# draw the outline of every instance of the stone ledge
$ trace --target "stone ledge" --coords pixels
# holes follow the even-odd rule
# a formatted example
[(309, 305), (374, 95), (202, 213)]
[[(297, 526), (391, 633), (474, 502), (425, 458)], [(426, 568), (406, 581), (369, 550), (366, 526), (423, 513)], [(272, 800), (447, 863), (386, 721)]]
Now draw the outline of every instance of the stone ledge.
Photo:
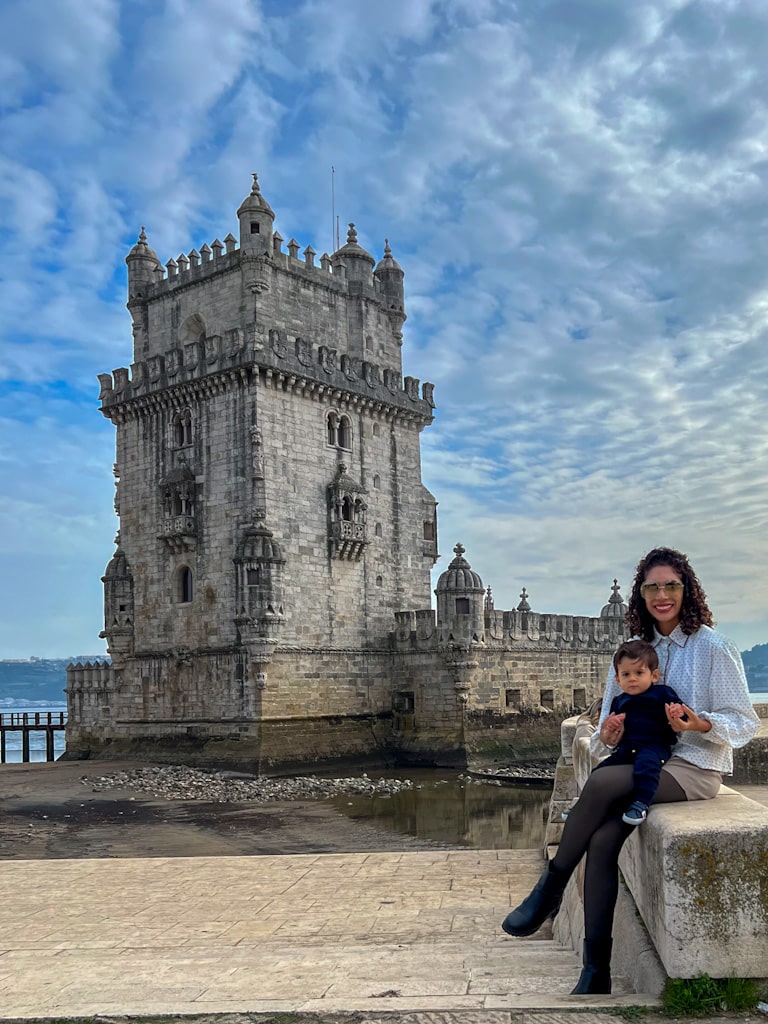
[(652, 807), (647, 822), (638, 828), (625, 844), (619, 862), (623, 875), (666, 971), (671, 977), (688, 978), (703, 972), (717, 978), (730, 976), (762, 978), (768, 974), (768, 811), (763, 806), (723, 786), (722, 794), (712, 800)]

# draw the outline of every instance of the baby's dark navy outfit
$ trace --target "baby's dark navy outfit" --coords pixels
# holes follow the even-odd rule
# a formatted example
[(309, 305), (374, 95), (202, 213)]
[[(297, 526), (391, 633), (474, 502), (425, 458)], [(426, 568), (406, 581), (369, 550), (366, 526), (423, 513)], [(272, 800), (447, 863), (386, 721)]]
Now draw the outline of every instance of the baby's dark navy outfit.
[(681, 699), (673, 689), (663, 684), (653, 684), (644, 693), (632, 695), (623, 692), (612, 700), (610, 713), (625, 714), (623, 738), (610, 756), (598, 764), (597, 768), (612, 765), (633, 764), (634, 799), (646, 805), (651, 804), (658, 787), (661, 768), (666, 763), (677, 740), (677, 735), (668, 723), (665, 708), (666, 703), (682, 703)]

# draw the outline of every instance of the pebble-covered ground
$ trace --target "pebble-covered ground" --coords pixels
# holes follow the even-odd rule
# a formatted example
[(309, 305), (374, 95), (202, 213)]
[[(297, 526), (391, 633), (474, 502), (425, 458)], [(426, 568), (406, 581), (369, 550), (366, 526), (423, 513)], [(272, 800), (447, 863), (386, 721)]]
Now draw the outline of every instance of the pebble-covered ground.
[(95, 792), (111, 789), (132, 789), (166, 800), (201, 800), (227, 803), (243, 801), (256, 802), (303, 800), (334, 797), (343, 794), (368, 795), (390, 795), (413, 787), (413, 781), (396, 779), (372, 779), (365, 775), (347, 778), (322, 778), (315, 776), (301, 776), (285, 778), (262, 778), (229, 771), (207, 771), (185, 766), (157, 766), (140, 768), (82, 780)]
[[(201, 800), (225, 803), (246, 801), (260, 802), (323, 799), (346, 794), (369, 796), (389, 796), (415, 787), (411, 779), (370, 778), (365, 772), (360, 776), (341, 778), (327, 778), (315, 776), (300, 776), (284, 778), (266, 778), (228, 771), (207, 771), (186, 766), (154, 766), (116, 772), (96, 777), (84, 777), (81, 781), (95, 792), (113, 789), (130, 789), (168, 800)], [(542, 779), (551, 778), (551, 769), (543, 767), (491, 769), (483, 772), (482, 777), (462, 775), (458, 778), (465, 784), (503, 785), (501, 779), (527, 778)]]

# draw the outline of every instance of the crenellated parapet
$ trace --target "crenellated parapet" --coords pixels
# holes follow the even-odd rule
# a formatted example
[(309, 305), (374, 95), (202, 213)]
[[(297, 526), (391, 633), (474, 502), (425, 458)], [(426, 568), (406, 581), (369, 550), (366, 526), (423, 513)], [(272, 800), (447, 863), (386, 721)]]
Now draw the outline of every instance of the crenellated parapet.
[(387, 239), (382, 260), (376, 265), (373, 257), (358, 244), (355, 224), (350, 222), (346, 244), (330, 255), (324, 251), (316, 263), (317, 251), (309, 244), (303, 247), (292, 237), (283, 252), (283, 236), (274, 229), (274, 213), (261, 194), (254, 174), (254, 188), (238, 210), (240, 242), (230, 232), (222, 243), (218, 238), (167, 260), (164, 266), (148, 243), (144, 226), (126, 259), (129, 281), (129, 308), (132, 312), (141, 305), (184, 290), (222, 274), (242, 272), (246, 288), (254, 293), (271, 291), (273, 274), (287, 274), (311, 286), (317, 286), (343, 296), (363, 296), (377, 303), (390, 318), (393, 330), (397, 335), (406, 317), (404, 306), (403, 271), (394, 259)]
[[(626, 629), (622, 619), (519, 611), (515, 610), (494, 612), (485, 621), (485, 630), (482, 639), (469, 638), (469, 644), (478, 644), (485, 649), (553, 651), (562, 650), (594, 650), (608, 651), (617, 647), (626, 637)], [(396, 627), (392, 638), (397, 651), (428, 650), (461, 642), (465, 637), (451, 636), (441, 629), (434, 609), (395, 613)]]
[(109, 719), (113, 702), (116, 675), (113, 666), (107, 661), (88, 662), (82, 663), (70, 663), (66, 668), (67, 678), (66, 692), (69, 715), (68, 733), (75, 723), (80, 727)]
[(479, 646), (488, 650), (585, 651), (606, 652), (618, 646), (626, 637), (625, 615), (626, 609), (619, 592), (618, 582), (614, 578), (611, 597), (598, 616), (577, 616), (532, 611), (527, 590), (523, 587), (518, 607), (510, 611), (495, 610), (490, 588), (485, 589), (482, 580), (464, 557), (464, 546), (458, 543), (454, 549), (455, 557), (440, 577), (436, 589), (437, 609), (397, 612), (393, 643), (398, 651)]
[(402, 377), (398, 370), (315, 343), (312, 339), (295, 336), (278, 327), (262, 329), (254, 322), (241, 329), (231, 329), (225, 336), (213, 335), (172, 348), (163, 353), (107, 373), (99, 374), (101, 410), (109, 419), (118, 410), (147, 397), (167, 392), (167, 403), (183, 404), (186, 393), (200, 389), (225, 389), (244, 375), (251, 382), (303, 393), (316, 400), (330, 402), (347, 402), (355, 408), (370, 408), (384, 413), (389, 408), (415, 417), (422, 426), (433, 421), (434, 385), (411, 376)]

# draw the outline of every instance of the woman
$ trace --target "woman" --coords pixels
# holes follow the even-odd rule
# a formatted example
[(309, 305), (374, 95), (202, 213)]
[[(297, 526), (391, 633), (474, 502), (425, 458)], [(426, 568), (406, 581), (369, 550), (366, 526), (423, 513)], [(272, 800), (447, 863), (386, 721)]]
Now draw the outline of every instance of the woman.
[[(637, 566), (626, 620), (631, 635), (650, 641), (659, 655), (660, 681), (676, 690), (683, 702), (688, 720), (668, 716), (671, 728), (680, 735), (671, 758), (663, 768), (654, 803), (709, 799), (718, 793), (723, 776), (732, 773), (732, 749), (746, 744), (759, 729), (759, 720), (751, 704), (740, 655), (733, 643), (712, 628), (713, 620), (703, 590), (685, 555), (670, 548), (655, 548)], [(621, 847), (634, 828), (622, 821), (622, 812), (633, 786), (632, 765), (605, 766), (590, 776), (575, 806), (569, 812), (558, 851), (528, 897), (502, 923), (503, 930), (513, 936), (530, 935), (558, 910), (565, 885), (586, 852), (584, 884), (585, 932), (583, 970), (572, 994), (599, 994), (611, 992), (610, 966), (613, 916), (618, 890), (618, 859)], [(622, 716), (610, 715), (611, 702), (620, 691), (611, 670), (604, 695), (600, 724), (591, 741), (593, 753), (600, 757), (619, 743), (623, 732)]]

